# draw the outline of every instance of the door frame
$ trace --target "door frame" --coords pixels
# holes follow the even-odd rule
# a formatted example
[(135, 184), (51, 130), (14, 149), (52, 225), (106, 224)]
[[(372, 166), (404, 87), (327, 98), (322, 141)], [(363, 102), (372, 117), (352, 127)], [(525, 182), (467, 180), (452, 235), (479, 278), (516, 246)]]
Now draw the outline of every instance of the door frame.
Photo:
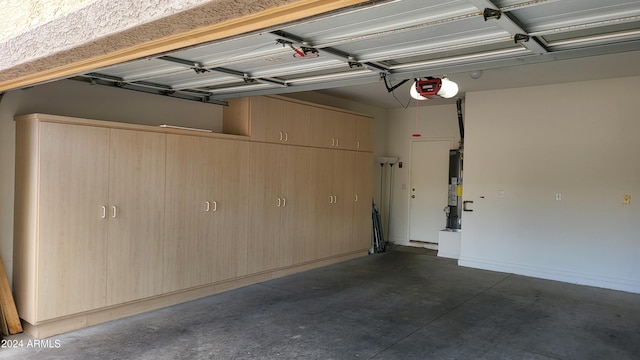
[[(455, 139), (452, 137), (430, 137), (428, 138), (411, 139), (409, 143), (409, 180), (408, 178), (409, 186), (409, 191), (406, 192), (407, 200), (406, 207), (407, 205), (406, 240), (406, 244), (411, 247), (411, 220), (412, 216), (411, 211), (411, 184), (413, 176), (413, 155), (413, 147), (414, 143), (432, 141), (449, 141), (450, 149), (455, 149)], [(446, 222), (443, 227), (446, 227)]]

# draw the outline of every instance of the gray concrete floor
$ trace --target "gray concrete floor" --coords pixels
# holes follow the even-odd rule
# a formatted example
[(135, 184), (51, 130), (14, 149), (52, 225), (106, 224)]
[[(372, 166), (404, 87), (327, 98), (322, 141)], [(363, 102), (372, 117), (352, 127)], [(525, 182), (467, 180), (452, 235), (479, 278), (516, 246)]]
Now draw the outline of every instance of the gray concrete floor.
[(388, 252), (302, 273), (62, 335), (47, 339), (59, 348), (39, 349), (27, 346), (30, 337), (23, 334), (8, 337), (12, 343), (23, 341), (23, 347), (0, 349), (0, 359), (608, 359), (640, 359), (640, 295), (459, 267), (455, 261), (396, 247)]

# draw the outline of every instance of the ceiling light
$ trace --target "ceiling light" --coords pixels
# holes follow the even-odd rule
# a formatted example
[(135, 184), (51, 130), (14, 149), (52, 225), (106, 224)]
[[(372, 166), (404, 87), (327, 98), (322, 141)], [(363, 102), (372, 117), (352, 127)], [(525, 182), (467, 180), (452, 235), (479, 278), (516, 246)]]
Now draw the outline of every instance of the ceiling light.
[(437, 95), (442, 97), (445, 98), (451, 98), (457, 95), (459, 89), (457, 83), (454, 82), (445, 77), (441, 79), (441, 87), (437, 94)]
[(454, 82), (445, 77), (441, 78), (443, 79), (437, 78), (417, 79), (412, 85), (410, 91), (411, 97), (417, 100), (426, 100), (433, 97), (452, 98), (458, 93), (458, 85)]

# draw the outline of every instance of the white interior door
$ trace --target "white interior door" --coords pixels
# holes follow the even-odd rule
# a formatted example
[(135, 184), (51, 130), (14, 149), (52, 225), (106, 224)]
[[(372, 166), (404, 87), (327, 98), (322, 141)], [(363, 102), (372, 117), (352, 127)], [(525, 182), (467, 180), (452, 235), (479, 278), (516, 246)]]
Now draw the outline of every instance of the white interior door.
[(428, 140), (424, 141), (414, 141), (411, 145), (411, 176), (410, 199), (410, 223), (409, 240), (433, 243), (438, 243), (439, 231), (446, 227), (446, 217), (443, 209), (447, 206), (448, 192), (449, 153), (451, 142), (447, 140)]

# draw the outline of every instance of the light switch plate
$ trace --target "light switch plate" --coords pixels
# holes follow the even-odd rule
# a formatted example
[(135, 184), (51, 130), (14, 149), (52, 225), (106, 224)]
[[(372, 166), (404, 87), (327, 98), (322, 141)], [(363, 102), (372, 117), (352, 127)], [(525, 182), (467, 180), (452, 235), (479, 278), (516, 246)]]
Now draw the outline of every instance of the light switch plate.
[(561, 201), (562, 200), (562, 196), (561, 193), (556, 193), (555, 195), (555, 199), (558, 201)]
[(623, 205), (630, 205), (631, 199), (631, 195), (624, 195), (623, 198)]

